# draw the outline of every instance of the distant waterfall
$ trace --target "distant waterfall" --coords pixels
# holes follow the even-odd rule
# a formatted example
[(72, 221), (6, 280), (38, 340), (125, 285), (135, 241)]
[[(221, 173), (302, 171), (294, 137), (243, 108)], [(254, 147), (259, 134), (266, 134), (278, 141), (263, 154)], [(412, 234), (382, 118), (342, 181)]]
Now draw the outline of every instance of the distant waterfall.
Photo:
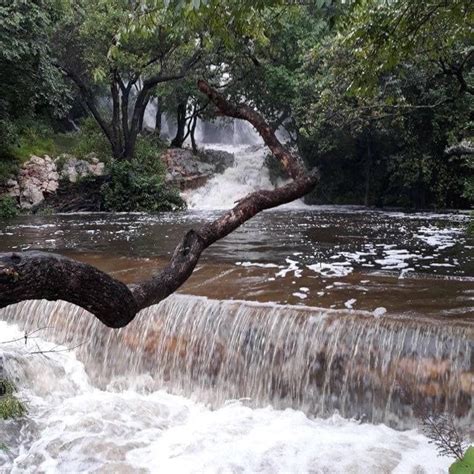
[(265, 158), (266, 150), (260, 146), (242, 146), (238, 147), (232, 146), (217, 146), (213, 145), (213, 148), (223, 149), (234, 154), (234, 165), (225, 170), (223, 174), (218, 174), (211, 178), (204, 186), (188, 192), (183, 195), (190, 209), (225, 209), (232, 208), (236, 202), (252, 192), (262, 189), (273, 189), (274, 187), (270, 179), (269, 171), (265, 164)]
[(214, 406), (220, 406), (225, 400), (246, 398), (254, 406), (273, 405), (278, 408), (290, 407), (300, 409), (310, 415), (327, 416), (336, 411), (343, 415), (402, 428), (416, 426), (412, 406), (423, 405), (427, 408), (450, 412), (466, 425), (472, 421), (473, 329), (465, 323), (401, 318), (376, 318), (368, 313), (353, 311), (333, 311), (324, 309), (233, 301), (221, 301), (185, 295), (174, 295), (158, 305), (145, 310), (127, 327), (117, 331), (106, 328), (84, 310), (63, 302), (26, 302), (0, 311), (0, 319), (21, 324), (27, 330), (46, 328), (40, 335), (72, 347), (81, 344), (76, 350), (92, 378), (103, 387), (122, 376), (125, 384), (133, 375), (150, 374), (157, 388), (164, 387), (177, 394), (191, 395)]

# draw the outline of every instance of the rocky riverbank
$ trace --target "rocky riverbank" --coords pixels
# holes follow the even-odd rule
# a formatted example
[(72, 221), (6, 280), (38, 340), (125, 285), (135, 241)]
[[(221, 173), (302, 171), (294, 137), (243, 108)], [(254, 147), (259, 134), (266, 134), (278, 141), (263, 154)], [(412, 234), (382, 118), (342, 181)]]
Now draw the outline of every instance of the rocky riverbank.
[[(104, 209), (101, 190), (103, 185), (109, 179), (107, 165), (91, 153), (82, 160), (68, 154), (62, 154), (55, 158), (48, 156), (33, 156), (21, 166), (17, 175), (9, 178), (0, 188), (0, 197), (9, 196), (20, 210), (33, 213), (47, 209), (54, 212), (100, 211)], [(222, 173), (235, 162), (233, 154), (218, 150), (204, 150), (195, 155), (191, 150), (171, 148), (163, 152), (160, 157), (166, 168), (166, 183), (171, 187), (184, 191), (202, 186), (215, 174)]]

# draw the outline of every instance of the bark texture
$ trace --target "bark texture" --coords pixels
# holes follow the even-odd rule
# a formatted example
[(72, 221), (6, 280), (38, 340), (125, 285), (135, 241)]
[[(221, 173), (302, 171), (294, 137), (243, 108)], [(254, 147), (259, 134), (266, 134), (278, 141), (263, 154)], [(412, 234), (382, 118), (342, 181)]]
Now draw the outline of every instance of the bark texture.
[(305, 172), (302, 161), (287, 149), (277, 138), (272, 129), (261, 115), (246, 105), (233, 105), (204, 81), (198, 81), (198, 88), (215, 104), (221, 114), (249, 121), (260, 134), (267, 145), (293, 180), (288, 184), (274, 190), (264, 190), (253, 192), (238, 202), (234, 208), (225, 212), (221, 216), (198, 229), (189, 231), (178, 245), (168, 264), (151, 278), (136, 285), (128, 286), (92, 266), (55, 254), (38, 252), (0, 253), (0, 307), (30, 299), (65, 300), (88, 310), (107, 326), (115, 328), (122, 327), (129, 323), (141, 309), (159, 302), (177, 290), (191, 275), (203, 251), (216, 241), (224, 237), (261, 211), (290, 202), (303, 196), (314, 187), (318, 179), (318, 171)]

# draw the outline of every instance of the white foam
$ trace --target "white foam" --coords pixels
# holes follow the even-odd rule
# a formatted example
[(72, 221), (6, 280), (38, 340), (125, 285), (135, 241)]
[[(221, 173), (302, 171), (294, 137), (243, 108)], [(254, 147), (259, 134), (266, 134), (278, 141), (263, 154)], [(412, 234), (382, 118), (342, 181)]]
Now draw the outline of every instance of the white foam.
[(247, 261), (245, 262), (236, 262), (236, 265), (244, 267), (251, 267), (270, 268), (280, 268), (278, 265), (270, 263), (265, 263), (267, 264), (256, 262), (251, 262)]
[(307, 265), (307, 268), (326, 277), (341, 277), (349, 275), (353, 270), (353, 269), (348, 262), (326, 263), (322, 262), (309, 265)]
[(263, 147), (249, 146), (231, 146), (223, 147), (219, 147), (234, 154), (234, 165), (226, 169), (224, 173), (213, 176), (205, 185), (201, 187), (183, 194), (189, 208), (194, 209), (229, 209), (234, 207), (238, 201), (250, 193), (262, 189), (275, 189), (271, 181), (269, 171), (265, 164), (265, 157), (267, 150)]
[[(415, 473), (445, 473), (452, 460), (438, 457), (434, 447), (417, 431), (398, 432), (383, 425), (360, 424), (334, 415), (328, 419), (310, 419), (300, 411), (289, 409), (282, 411), (268, 408), (253, 409), (239, 402), (229, 403), (213, 411), (199, 403), (161, 391), (149, 392), (147, 377), (137, 378), (134, 388), (120, 391), (120, 383), (111, 383), (108, 390), (100, 390), (90, 385), (83, 366), (71, 352), (49, 353), (45, 356), (30, 354), (31, 346), (24, 344), (23, 333), (15, 327), (0, 321), (0, 354), (7, 370), (15, 369), (21, 397), (26, 398), (29, 409), (28, 419), (16, 436), (21, 448), (13, 446), (9, 454), (0, 453), (0, 470), (16, 474), (42, 472), (55, 473), (122, 472), (136, 472), (140, 469), (153, 473), (219, 473), (223, 472), (264, 473), (372, 473), (391, 472), (396, 474)], [(34, 349), (54, 350), (54, 345), (35, 338)], [(5, 430), (16, 430), (15, 425), (5, 425)], [(8, 339), (18, 342), (4, 344)], [(133, 386), (128, 379), (127, 387)]]
[(424, 226), (420, 227), (415, 237), (429, 245), (438, 249), (441, 250), (454, 246), (458, 241), (462, 242), (465, 240), (458, 237), (464, 233), (463, 229), (453, 227), (445, 228), (440, 228), (434, 225), (427, 226), (429, 227)]
[(344, 303), (344, 306), (349, 309), (352, 309), (354, 304), (355, 304), (357, 300), (353, 298), (348, 300)]

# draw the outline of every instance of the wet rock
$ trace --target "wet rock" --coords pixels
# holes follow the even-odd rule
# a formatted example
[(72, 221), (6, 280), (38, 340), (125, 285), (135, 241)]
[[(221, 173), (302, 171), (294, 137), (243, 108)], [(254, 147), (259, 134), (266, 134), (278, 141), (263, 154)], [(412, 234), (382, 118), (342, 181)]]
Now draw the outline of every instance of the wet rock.
[[(55, 162), (47, 155), (40, 157), (33, 155), (27, 162), (22, 165), (17, 181), (18, 183), (18, 195), (20, 207), (24, 209), (30, 209), (40, 204), (44, 199), (46, 195), (53, 193), (59, 188), (59, 175), (57, 171)], [(13, 184), (13, 189), (17, 188)]]
[(171, 182), (183, 191), (196, 188), (204, 185), (211, 176), (223, 172), (234, 163), (234, 156), (230, 153), (224, 151), (214, 150), (204, 150), (195, 155), (190, 149), (182, 149), (172, 148), (167, 150), (162, 154), (161, 158), (167, 169), (166, 180)]
[(78, 159), (73, 156), (64, 154), (58, 157), (56, 161), (58, 163), (63, 163), (61, 170), (61, 178), (65, 179), (72, 183), (76, 182), (80, 179), (89, 176), (102, 176), (104, 173), (105, 167), (104, 163), (99, 161), (95, 154), (90, 153), (87, 157), (87, 160)]
[(198, 158), (202, 163), (206, 163), (214, 167), (214, 173), (222, 173), (228, 168), (234, 165), (234, 154), (221, 150), (206, 149), (198, 153)]
[[(103, 162), (100, 162), (96, 156), (92, 154), (85, 160), (80, 160), (70, 155), (64, 154), (54, 160), (47, 155), (41, 157), (33, 155), (28, 161), (21, 166), (18, 176), (10, 178), (0, 189), (0, 195), (7, 195), (17, 199), (20, 208), (34, 211), (40, 208), (44, 201), (51, 196), (55, 196), (59, 189), (61, 179), (70, 183), (75, 183), (81, 178), (89, 176), (98, 177), (103, 177), (105, 166)], [(93, 208), (97, 207), (95, 201)]]

